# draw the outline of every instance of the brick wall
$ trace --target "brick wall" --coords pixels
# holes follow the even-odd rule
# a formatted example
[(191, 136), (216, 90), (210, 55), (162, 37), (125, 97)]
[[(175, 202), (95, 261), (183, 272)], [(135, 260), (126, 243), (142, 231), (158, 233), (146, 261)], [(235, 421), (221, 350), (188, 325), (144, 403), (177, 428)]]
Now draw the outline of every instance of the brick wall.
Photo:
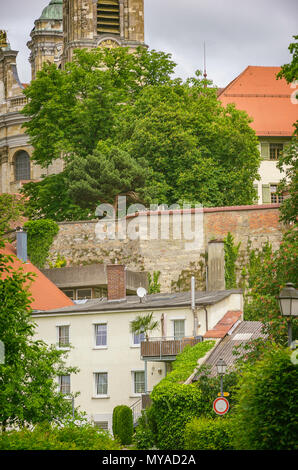
[[(205, 254), (208, 246), (208, 242), (214, 239), (223, 239), (230, 231), (234, 236), (236, 244), (241, 242), (239, 263), (245, 262), (248, 239), (253, 248), (259, 248), (268, 241), (272, 244), (273, 249), (278, 249), (283, 229), (279, 222), (279, 206), (275, 205), (230, 207), (220, 208), (205, 208), (202, 215), (203, 231), (203, 239), (192, 246), (185, 238), (177, 239), (173, 236), (173, 224), (175, 213), (169, 212), (169, 219), (170, 235), (168, 239), (118, 240), (99, 240), (96, 234), (97, 221), (59, 223), (60, 230), (51, 248), (51, 259), (55, 260), (58, 253), (66, 258), (68, 265), (83, 265), (95, 263), (102, 263), (106, 264), (117, 263), (124, 265), (130, 270), (135, 271), (161, 272), (159, 281), (163, 292), (177, 290), (185, 290), (193, 273), (196, 277), (198, 289), (205, 287)], [(126, 219), (135, 223), (136, 219), (130, 216)], [(150, 226), (149, 216), (146, 223)], [(196, 214), (192, 210), (192, 218)]]

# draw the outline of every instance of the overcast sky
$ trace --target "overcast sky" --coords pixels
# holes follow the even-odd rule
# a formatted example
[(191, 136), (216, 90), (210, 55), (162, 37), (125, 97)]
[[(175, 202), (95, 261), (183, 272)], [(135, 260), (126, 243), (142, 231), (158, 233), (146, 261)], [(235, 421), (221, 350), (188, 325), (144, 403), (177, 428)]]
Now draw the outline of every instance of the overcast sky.
[[(145, 0), (145, 39), (150, 48), (171, 53), (177, 65), (176, 74), (184, 78), (193, 75), (196, 69), (203, 69), (203, 43), (206, 41), (208, 78), (212, 79), (215, 84), (221, 87), (226, 85), (249, 65), (279, 66), (290, 61), (288, 46), (293, 36), (298, 34), (298, 0), (149, 0)], [(0, 0), (0, 29), (7, 29), (12, 49), (19, 50), (18, 63), (19, 76), (22, 82), (30, 82), (31, 73), (28, 58), (29, 54), (26, 44), (29, 39), (34, 23), (50, 0)]]

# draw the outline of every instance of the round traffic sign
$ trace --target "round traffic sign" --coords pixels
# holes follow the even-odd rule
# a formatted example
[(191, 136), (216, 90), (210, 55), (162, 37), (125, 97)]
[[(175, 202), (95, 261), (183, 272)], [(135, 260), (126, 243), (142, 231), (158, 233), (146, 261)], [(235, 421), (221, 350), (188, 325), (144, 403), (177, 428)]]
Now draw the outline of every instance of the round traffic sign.
[(229, 408), (229, 403), (227, 399), (223, 397), (218, 397), (220, 398), (215, 399), (213, 403), (213, 409), (215, 412), (216, 413), (220, 415), (223, 415), (228, 412)]

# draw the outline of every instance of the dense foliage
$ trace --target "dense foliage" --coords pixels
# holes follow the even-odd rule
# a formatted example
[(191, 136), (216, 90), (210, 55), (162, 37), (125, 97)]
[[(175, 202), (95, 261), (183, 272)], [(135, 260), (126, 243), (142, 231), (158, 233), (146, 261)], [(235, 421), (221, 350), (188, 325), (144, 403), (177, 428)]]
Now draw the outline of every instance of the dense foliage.
[(63, 175), (53, 175), (38, 183), (31, 183), (25, 186), (25, 193), (29, 200), (27, 211), (33, 217), (50, 217), (56, 220), (91, 217), (98, 202), (114, 202), (118, 195), (125, 194), (133, 201), (137, 200), (147, 205), (152, 202), (170, 204), (180, 202), (200, 203), (206, 206), (236, 205), (252, 203), (255, 197), (253, 182), (257, 179), (260, 160), (256, 135), (250, 126), (248, 116), (231, 105), (224, 107), (217, 98), (216, 89), (206, 85), (206, 81), (200, 79), (200, 74), (184, 83), (179, 79), (172, 80), (171, 76), (175, 66), (169, 55), (140, 48), (134, 55), (123, 48), (78, 51), (72, 63), (68, 64), (65, 70), (59, 70), (53, 65), (45, 65), (31, 85), (25, 89), (25, 93), (29, 101), (22, 112), (31, 119), (24, 125), (34, 147), (33, 160), (45, 167), (60, 157), (65, 161)]
[(59, 228), (58, 224), (54, 221), (49, 219), (42, 219), (40, 220), (35, 220), (29, 221), (24, 224), (24, 227), (27, 232), (28, 240), (28, 256), (33, 264), (39, 268), (43, 268), (46, 262), (49, 255), (49, 251), (54, 239), (55, 235), (57, 235)]
[(7, 231), (11, 228), (11, 224), (20, 220), (23, 215), (24, 211), (24, 199), (16, 195), (3, 193), (4, 194), (0, 194), (0, 235)]
[(278, 193), (281, 195), (286, 195), (281, 205), (280, 211), (281, 213), (281, 220), (287, 224), (297, 224), (298, 204), (298, 129), (295, 136), (292, 139), (291, 143), (287, 145), (279, 159), (277, 165), (284, 175), (278, 186)]
[[(245, 278), (245, 295), (244, 316), (245, 320), (262, 321), (265, 327), (265, 332), (269, 334), (270, 338), (282, 344), (287, 345), (287, 320), (281, 315), (278, 298), (281, 289), (289, 282), (297, 286), (297, 266), (298, 246), (297, 231), (294, 227), (284, 235), (279, 249), (274, 252), (270, 243), (266, 243), (260, 250), (249, 249), (249, 261), (243, 274)], [(292, 319), (293, 325), (293, 334), (294, 340), (297, 335), (297, 317)]]
[(278, 73), (277, 77), (280, 78), (285, 78), (288, 83), (291, 83), (298, 79), (298, 35), (292, 37), (296, 40), (289, 45), (289, 50), (292, 56), (292, 60), (291, 63), (283, 65), (280, 72)]
[[(193, 347), (186, 347), (183, 352), (178, 355), (176, 360), (173, 365), (173, 370), (158, 384), (154, 388), (153, 392), (151, 393), (152, 405), (147, 413), (148, 421), (144, 417), (137, 430), (136, 437), (137, 445), (143, 448), (145, 441), (155, 445), (160, 449), (183, 449), (184, 443), (184, 430), (186, 423), (196, 416), (208, 412), (212, 413), (212, 409), (207, 411), (207, 405), (203, 395), (195, 384), (183, 385), (186, 380), (193, 372), (197, 364), (198, 359), (204, 356), (208, 351), (214, 345), (213, 341), (199, 343)], [(150, 442), (154, 435), (154, 443)]]
[[(64, 360), (65, 353), (53, 347), (48, 347), (44, 342), (33, 340), (35, 326), (32, 321), (30, 304), (32, 300), (28, 290), (29, 283), (34, 281), (33, 277), (21, 270), (15, 271), (11, 268), (12, 257), (8, 257), (0, 253), (0, 340), (5, 344), (5, 363), (0, 365), (0, 426), (4, 429), (9, 426), (16, 425), (20, 426), (62, 419), (71, 414), (71, 403), (62, 396), (57, 390), (57, 376), (70, 374), (76, 372), (75, 367), (66, 367)], [(0, 247), (4, 246), (0, 239)]]
[(19, 430), (8, 431), (0, 433), (0, 450), (119, 450), (120, 446), (108, 433), (93, 426), (87, 423), (79, 424), (68, 422), (62, 426), (45, 424), (36, 426), (32, 429), (26, 428)]
[(116, 417), (115, 426), (115, 433), (114, 435), (118, 438), (122, 445), (131, 445), (134, 431), (133, 424), (133, 418), (132, 409), (125, 405), (121, 405), (118, 409)]
[(185, 441), (184, 450), (232, 450), (232, 432), (231, 423), (229, 419), (225, 417), (218, 417), (214, 419), (203, 417), (195, 418), (193, 420), (186, 424), (185, 433)]
[(240, 247), (240, 243), (237, 245), (234, 244), (234, 239), (233, 235), (229, 232), (227, 236), (224, 240), (225, 265), (225, 281), (226, 289), (232, 289), (237, 287), (236, 270), (236, 263), (239, 252)]
[(291, 351), (271, 344), (261, 359), (255, 362), (247, 362), (239, 379), (239, 387), (235, 412), (232, 417), (233, 435), (233, 447), (239, 450), (245, 449), (250, 450), (284, 450), (297, 449), (297, 419), (298, 407), (297, 403), (298, 381), (298, 368), (290, 360)]
[(134, 104), (126, 107), (119, 119), (117, 135), (119, 142), (135, 159), (145, 158), (153, 172), (149, 177), (147, 183), (147, 194), (154, 202), (170, 204), (180, 202), (200, 203), (205, 206), (220, 206), (252, 203), (255, 197), (253, 180), (258, 178), (258, 169), (260, 160), (255, 133), (249, 125), (249, 120), (245, 112), (237, 110), (233, 105), (223, 107), (217, 97), (216, 89), (205, 86), (205, 82), (198, 77), (184, 83), (175, 81), (161, 86), (144, 88), (137, 98)]
[(74, 203), (68, 193), (67, 184), (68, 180), (64, 172), (60, 173), (60, 174), (48, 176), (38, 183), (32, 182), (24, 184), (21, 191), (25, 200), (25, 213), (28, 218), (32, 220), (42, 218), (54, 220), (58, 222), (65, 221), (71, 221), (86, 220), (94, 217), (94, 213), (87, 209), (83, 209)]

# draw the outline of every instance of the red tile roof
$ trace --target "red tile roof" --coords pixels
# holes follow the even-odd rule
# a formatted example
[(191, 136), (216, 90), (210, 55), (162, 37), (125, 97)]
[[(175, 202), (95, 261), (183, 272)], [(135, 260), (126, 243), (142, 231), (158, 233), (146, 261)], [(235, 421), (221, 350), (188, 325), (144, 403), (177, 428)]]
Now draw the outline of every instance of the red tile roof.
[[(1, 253), (8, 255), (14, 255), (14, 259), (11, 265), (15, 270), (21, 267), (25, 273), (34, 273), (36, 276), (31, 284), (29, 289), (33, 299), (31, 306), (33, 310), (39, 310), (43, 311), (75, 305), (74, 304), (71, 299), (67, 297), (64, 293), (33, 265), (30, 261), (24, 263), (16, 257), (16, 251), (11, 245), (7, 244), (4, 249), (0, 249)], [(6, 277), (2, 272), (1, 277)]]
[(249, 66), (225, 88), (219, 92), (219, 98), (223, 105), (230, 103), (235, 103), (237, 109), (244, 110), (254, 121), (250, 124), (258, 136), (291, 136), (294, 131), (293, 123), (297, 121), (298, 117), (298, 104), (292, 103), (291, 96), (295, 90), (285, 79), (276, 80), (276, 75), (280, 71), (280, 67)]
[(241, 311), (228, 311), (220, 321), (215, 325), (213, 329), (209, 330), (204, 334), (204, 338), (224, 338), (226, 335), (235, 324), (237, 321), (241, 319), (243, 315)]

